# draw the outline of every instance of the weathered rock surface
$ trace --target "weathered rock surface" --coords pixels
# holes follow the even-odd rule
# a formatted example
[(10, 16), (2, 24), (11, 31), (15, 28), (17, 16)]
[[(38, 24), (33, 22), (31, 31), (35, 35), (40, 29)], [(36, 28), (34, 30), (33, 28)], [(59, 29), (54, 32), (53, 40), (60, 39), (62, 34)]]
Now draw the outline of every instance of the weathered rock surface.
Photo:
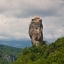
[(16, 57), (11, 54), (7, 54), (3, 57), (9, 62), (12, 62), (16, 60)]
[(43, 30), (42, 19), (39, 19), (41, 18), (37, 16), (36, 18), (35, 16), (35, 18), (31, 20), (31, 22), (29, 26), (29, 35), (31, 39), (32, 45), (39, 46), (37, 45), (42, 45), (43, 43), (43, 31), (42, 33)]

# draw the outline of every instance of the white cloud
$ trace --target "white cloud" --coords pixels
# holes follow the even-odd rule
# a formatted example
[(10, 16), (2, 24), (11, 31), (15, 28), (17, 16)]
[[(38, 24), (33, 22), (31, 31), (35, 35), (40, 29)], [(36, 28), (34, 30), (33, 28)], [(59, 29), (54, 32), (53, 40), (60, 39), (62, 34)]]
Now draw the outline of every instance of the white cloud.
[(47, 18), (43, 18), (44, 30), (44, 38), (47, 39), (56, 39), (60, 37), (64, 36), (64, 27), (63, 29), (64, 25), (64, 18), (62, 17), (45, 17)]
[(28, 35), (28, 28), (30, 21), (27, 17), (27, 19), (25, 18), (21, 19), (17, 18), (8, 18), (4, 16), (0, 15), (0, 36), (2, 36), (2, 38), (6, 37), (7, 38), (8, 37), (14, 39), (12, 38), (16, 39), (29, 38)]
[(27, 0), (29, 1), (25, 0), (1, 0), (0, 3), (0, 39), (6, 39), (4, 40), (9, 39), (22, 39), (26, 38), (29, 39), (28, 30), (29, 24), (32, 18), (36, 15), (40, 15), (43, 20), (44, 30), (43, 29), (44, 33), (43, 31), (44, 35), (44, 39), (55, 39), (59, 37), (64, 36), (64, 27), (63, 29), (64, 25), (64, 0), (59, 1), (61, 0), (34, 0), (36, 1), (32, 0)]

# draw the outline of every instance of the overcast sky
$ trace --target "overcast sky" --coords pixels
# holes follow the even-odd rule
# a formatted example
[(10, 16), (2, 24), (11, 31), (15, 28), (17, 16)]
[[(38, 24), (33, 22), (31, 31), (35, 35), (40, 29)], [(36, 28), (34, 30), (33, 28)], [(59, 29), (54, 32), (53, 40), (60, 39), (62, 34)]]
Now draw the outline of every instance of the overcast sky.
[(19, 40), (26, 39), (30, 39), (28, 33), (28, 28), (32, 18), (37, 15), (41, 17), (43, 21), (42, 24), (43, 22), (44, 29), (43, 27), (44, 40), (46, 40), (50, 42), (51, 41), (53, 41), (59, 37), (60, 37), (64, 36), (64, 0), (0, 0), (0, 40)]

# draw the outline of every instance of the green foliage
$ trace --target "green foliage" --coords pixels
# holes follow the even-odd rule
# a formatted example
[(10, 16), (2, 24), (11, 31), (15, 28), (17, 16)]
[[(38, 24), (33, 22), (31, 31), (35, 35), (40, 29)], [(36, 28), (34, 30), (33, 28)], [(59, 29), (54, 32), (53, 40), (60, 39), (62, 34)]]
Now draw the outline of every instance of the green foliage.
[(11, 54), (11, 56), (15, 56), (17, 58), (21, 50), (20, 48), (10, 47), (11, 46), (0, 45), (0, 64), (11, 64), (13, 63), (9, 62), (5, 59), (5, 55)]
[(55, 42), (49, 45), (44, 44), (44, 45), (36, 47), (34, 46), (27, 48), (27, 47), (23, 49), (19, 56), (17, 60), (12, 63), (15, 64), (64, 64), (64, 37), (60, 38), (58, 38)]
[(21, 50), (20, 48), (11, 47), (11, 46), (0, 45), (0, 50), (1, 52), (0, 53), (6, 54), (10, 54), (10, 53), (16, 56), (18, 55)]

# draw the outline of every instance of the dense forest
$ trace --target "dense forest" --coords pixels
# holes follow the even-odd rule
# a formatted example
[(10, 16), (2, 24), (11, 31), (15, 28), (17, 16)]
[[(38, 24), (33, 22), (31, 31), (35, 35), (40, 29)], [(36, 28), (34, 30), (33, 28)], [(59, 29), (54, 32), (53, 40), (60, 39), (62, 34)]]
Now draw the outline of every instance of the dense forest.
[(12, 64), (12, 62), (16, 60), (21, 50), (20, 48), (10, 47), (11, 46), (0, 45), (0, 64)]
[(36, 46), (28, 47), (24, 48), (20, 54), (19, 55), (17, 60), (12, 63), (15, 64), (64, 64), (64, 37), (60, 38), (59, 37), (56, 41), (51, 44), (47, 45), (48, 44), (45, 44), (41, 46), (35, 47)]

